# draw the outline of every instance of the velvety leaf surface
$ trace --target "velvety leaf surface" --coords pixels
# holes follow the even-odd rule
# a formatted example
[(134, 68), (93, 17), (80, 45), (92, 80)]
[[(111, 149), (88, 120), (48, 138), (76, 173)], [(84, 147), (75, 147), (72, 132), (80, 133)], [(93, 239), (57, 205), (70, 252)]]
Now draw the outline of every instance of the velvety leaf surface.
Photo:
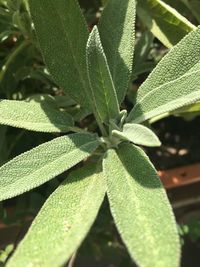
[(5, 100), (0, 100), (0, 124), (3, 124), (35, 131), (48, 132), (65, 132), (69, 130), (69, 127), (73, 126), (73, 120), (71, 116), (52, 107), (48, 104), (38, 103), (33, 101), (29, 102), (25, 101)]
[(99, 142), (95, 135), (87, 134), (72, 134), (70, 135), (56, 138), (49, 142), (47, 142), (33, 149), (18, 156), (12, 160), (5, 164), (0, 168), (0, 201), (16, 196), (32, 189), (39, 186), (65, 171), (69, 169), (81, 161), (89, 156), (98, 146)]
[(97, 27), (95, 26), (92, 31), (89, 38), (87, 45), (87, 60), (88, 74), (90, 83), (91, 95), (91, 100), (94, 112), (100, 118), (102, 122), (109, 122), (109, 119), (115, 118), (119, 113), (119, 107), (115, 89), (110, 72), (106, 57), (104, 53)]
[(118, 229), (123, 240), (126, 245), (131, 256), (139, 266), (146, 267), (178, 267), (180, 258), (180, 248), (179, 239), (173, 214), (166, 195), (154, 168), (147, 157), (141, 149), (127, 143), (124, 143), (119, 147), (118, 154), (113, 150), (109, 150), (107, 156), (104, 161), (104, 171), (107, 182), (107, 188), (111, 211)]
[(169, 48), (173, 47), (178, 42), (183, 38), (186, 34), (195, 29), (195, 26), (191, 23), (175, 9), (160, 0), (139, 0), (137, 7), (138, 14), (141, 20), (164, 45)]
[(105, 194), (105, 185), (104, 178), (101, 172), (96, 173), (96, 166), (86, 165), (86, 166), (71, 173), (69, 176), (47, 200), (29, 230), (28, 233), (17, 249), (14, 255), (6, 266), (8, 267), (15, 266), (25, 267), (29, 266), (54, 267), (62, 266), (79, 246), (87, 234), (95, 219)]
[[(198, 72), (200, 69), (200, 27), (194, 31), (189, 34), (184, 38), (175, 46), (170, 51), (160, 62), (157, 66), (152, 72), (143, 84), (139, 88), (136, 100), (136, 105), (129, 115), (128, 119), (129, 121), (134, 120), (137, 116), (142, 116), (142, 112), (146, 112), (143, 108), (143, 103), (141, 106), (141, 102), (144, 101), (145, 102), (152, 94), (151, 98), (152, 103), (156, 98), (157, 104), (157, 108), (159, 109), (164, 100), (167, 107), (167, 102), (175, 100), (179, 101), (177, 97), (182, 97), (183, 101), (178, 104), (176, 103), (169, 108), (165, 107), (165, 112), (173, 110), (190, 103), (186, 103), (192, 101), (188, 95), (188, 99), (185, 94), (190, 93), (198, 94), (197, 90), (196, 85), (198, 85)], [(191, 80), (192, 82), (190, 86), (189, 85)], [(163, 114), (164, 111), (160, 109)], [(160, 103), (160, 98), (162, 100)], [(196, 96), (193, 98), (196, 99)]]
[(200, 81), (199, 77), (200, 73), (200, 67), (199, 70), (188, 73), (177, 79), (165, 84), (160, 86), (147, 94), (141, 101), (137, 102), (130, 114), (130, 117), (132, 121), (139, 123), (164, 113), (175, 110), (186, 105), (194, 103), (200, 99)]
[(132, 70), (134, 48), (135, 36), (135, 14), (136, 10), (135, 5), (135, 0), (109, 0), (103, 12), (98, 26), (103, 47), (107, 58), (110, 70), (117, 93), (119, 103), (121, 103), (125, 96), (131, 76)]
[(86, 60), (85, 49), (89, 33), (83, 16), (76, 0), (42, 0), (29, 0), (30, 9), (36, 31), (37, 36), (40, 44), (41, 50), (48, 68), (55, 81), (80, 104), (85, 105), (89, 108), (88, 104), (88, 99), (86, 96), (88, 85), (86, 66)]
[(153, 131), (146, 127), (142, 125), (138, 124), (130, 123), (124, 124), (123, 131), (121, 132), (117, 130), (113, 130), (112, 132), (114, 136), (118, 136), (122, 138), (123, 139), (128, 140), (136, 144), (140, 145), (153, 147), (154, 146), (160, 146), (161, 144), (161, 143), (158, 138), (154, 133)]

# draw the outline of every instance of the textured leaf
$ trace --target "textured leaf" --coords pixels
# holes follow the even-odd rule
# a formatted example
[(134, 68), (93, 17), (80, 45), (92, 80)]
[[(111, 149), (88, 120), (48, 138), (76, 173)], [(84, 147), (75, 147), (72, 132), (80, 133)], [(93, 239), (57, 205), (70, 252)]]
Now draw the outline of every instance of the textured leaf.
[(103, 12), (98, 26), (103, 47), (106, 55), (113, 80), (116, 90), (118, 98), (119, 103), (121, 103), (125, 96), (131, 76), (132, 70), (134, 48), (135, 36), (135, 0), (109, 0)]
[(140, 18), (143, 22), (161, 42), (169, 48), (173, 47), (176, 43), (182, 39), (185, 35), (196, 28), (196, 27), (180, 14), (179, 14), (177, 10), (171, 7), (162, 1), (160, 0), (139, 0), (137, 8), (138, 14)]
[[(189, 34), (174, 47), (161, 61), (141, 86), (138, 91), (136, 102), (136, 105), (128, 117), (128, 121), (141, 121), (166, 112), (174, 110), (182, 106), (190, 104), (197, 101), (199, 97), (199, 89), (198, 74), (200, 71), (200, 26), (198, 29)], [(151, 109), (153, 113), (143, 114), (150, 111)]]
[(141, 149), (130, 144), (124, 143), (119, 148), (118, 154), (113, 150), (108, 151), (107, 156), (104, 161), (104, 171), (107, 181), (108, 196), (113, 217), (123, 240), (127, 247), (130, 254), (139, 266), (146, 267), (179, 267), (180, 249), (179, 239), (173, 214), (164, 190), (161, 184), (154, 168), (147, 157)]
[(16, 196), (32, 189), (39, 186), (65, 171), (69, 169), (81, 161), (86, 158), (98, 147), (99, 143), (98, 139), (94, 135), (88, 134), (72, 134), (67, 136), (59, 137), (49, 142), (47, 142), (33, 149), (18, 156), (12, 160), (5, 164), (0, 168), (0, 201)]
[(186, 105), (194, 103), (200, 99), (200, 81), (199, 83), (200, 68), (199, 71), (195, 71), (191, 73), (185, 75), (185, 76), (161, 86), (152, 91), (147, 95), (139, 102), (135, 106), (130, 115), (133, 122), (139, 123), (152, 118), (161, 114), (175, 110)]
[(25, 101), (5, 100), (0, 100), (0, 124), (3, 124), (35, 131), (48, 132), (65, 132), (69, 130), (69, 127), (73, 126), (73, 120), (71, 116), (66, 113), (59, 111), (47, 104), (41, 102), (41, 104), (33, 101), (29, 102)]
[(30, 9), (37, 35), (44, 58), (48, 68), (55, 81), (80, 104), (85, 105), (89, 108), (88, 104), (88, 99), (86, 96), (88, 85), (86, 66), (86, 60), (85, 49), (89, 33), (83, 16), (76, 0), (56, 0), (58, 1), (50, 0), (43, 1), (37, 0), (29, 0), (30, 5)]
[(95, 26), (92, 31), (88, 40), (87, 47), (87, 58), (88, 74), (90, 83), (91, 95), (91, 101), (93, 108), (95, 114), (100, 118), (102, 122), (109, 122), (109, 119), (115, 118), (119, 113), (119, 107), (115, 89), (110, 72), (100, 39), (97, 27)]
[(154, 146), (160, 146), (161, 144), (161, 143), (158, 138), (154, 133), (153, 131), (152, 131), (148, 128), (142, 125), (133, 123), (129, 124), (128, 123), (124, 125), (123, 130), (122, 132), (121, 132), (117, 130), (113, 130), (112, 133), (114, 136), (118, 136), (122, 138), (123, 139), (128, 140), (136, 144), (141, 145), (153, 147)]
[(63, 265), (69, 258), (72, 254), (79, 246), (87, 234), (95, 219), (105, 194), (105, 182), (101, 172), (95, 173), (96, 169), (94, 165), (90, 166), (86, 165), (86, 166), (71, 173), (68, 177), (49, 198), (44, 205), (30, 228), (27, 235), (20, 244), (16, 252), (9, 262), (7, 267), (16, 266), (24, 267), (31, 266), (54, 267)]

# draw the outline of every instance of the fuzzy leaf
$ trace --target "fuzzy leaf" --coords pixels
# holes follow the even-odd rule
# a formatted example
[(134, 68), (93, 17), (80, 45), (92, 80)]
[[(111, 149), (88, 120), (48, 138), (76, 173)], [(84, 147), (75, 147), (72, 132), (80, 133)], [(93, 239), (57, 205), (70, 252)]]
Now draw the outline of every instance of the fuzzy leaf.
[(113, 130), (112, 133), (114, 136), (118, 136), (124, 139), (139, 145), (147, 146), (151, 147), (156, 146), (160, 146), (161, 144), (161, 143), (158, 138), (154, 133), (153, 131), (146, 127), (142, 125), (133, 123), (129, 124), (128, 123), (124, 125), (123, 130), (122, 132), (121, 132), (117, 130)]
[(46, 103), (38, 103), (34, 101), (29, 102), (25, 101), (5, 100), (0, 100), (0, 124), (8, 125), (10, 126), (22, 128), (35, 131), (46, 132), (67, 132), (72, 125), (73, 127), (73, 120), (71, 116), (66, 113), (57, 110), (52, 106)]
[(88, 75), (90, 83), (91, 95), (91, 101), (93, 108), (95, 114), (100, 118), (102, 122), (109, 122), (109, 119), (113, 119), (119, 115), (119, 107), (115, 89), (110, 72), (106, 57), (103, 50), (100, 39), (97, 27), (95, 26), (92, 31), (89, 38), (87, 45), (87, 57)]
[(102, 43), (108, 62), (108, 63), (115, 87), (119, 103), (123, 102), (130, 81), (132, 70), (134, 48), (135, 36), (135, 0), (109, 0), (104, 10), (103, 11), (102, 16), (98, 25), (100, 35)]
[(58, 175), (69, 169), (74, 166), (85, 158), (86, 158), (99, 146), (99, 142), (95, 135), (87, 134), (72, 134), (67, 136), (59, 137), (49, 142), (47, 142), (33, 149), (18, 156), (2, 166), (0, 169), (0, 201), (16, 196), (30, 190), (43, 184)]
[(137, 8), (138, 14), (140, 18), (143, 22), (152, 32), (166, 47), (170, 48), (174, 46), (178, 42), (188, 33), (196, 28), (192, 23), (191, 23), (176, 10), (167, 4), (160, 0), (139, 0)]
[(86, 166), (71, 173), (69, 176), (47, 200), (29, 230), (28, 233), (17, 249), (14, 255), (8, 263), (6, 267), (19, 266), (24, 267), (31, 266), (54, 267), (63, 266), (75, 250), (78, 248), (90, 229), (96, 217), (105, 194), (105, 184), (102, 172), (96, 172), (96, 166), (86, 165)]
[(161, 61), (138, 90), (135, 106), (129, 115), (127, 121), (141, 122), (148, 119), (166, 112), (172, 111), (185, 105), (191, 104), (195, 102), (199, 99), (199, 89), (200, 91), (198, 75), (200, 72), (200, 60), (199, 56), (200, 52), (200, 26), (198, 29), (190, 33), (173, 48), (171, 50)]
[(154, 168), (147, 157), (141, 149), (126, 143), (122, 143), (118, 151), (118, 155), (114, 150), (109, 150), (107, 156), (104, 161), (104, 171), (107, 182), (107, 188), (111, 211), (120, 234), (127, 247), (130, 254), (138, 266), (149, 267), (178, 267), (180, 258), (180, 248), (179, 239), (173, 214), (165, 192), (161, 184)]
[(186, 74), (182, 77), (160, 86), (160, 87), (156, 88), (144, 97), (141, 101), (137, 102), (135, 106), (131, 112), (128, 119), (132, 118), (131, 119), (133, 122), (140, 123), (148, 119), (150, 119), (161, 114), (172, 111), (184, 106), (194, 103), (200, 99), (200, 85), (199, 81), (200, 69), (198, 71), (194, 71)]
[(77, 0), (56, 0), (58, 1), (50, 0), (29, 0), (30, 8), (31, 13), (43, 56), (47, 66), (56, 83), (68, 93), (80, 104), (88, 107), (89, 102), (86, 95), (88, 86), (88, 81), (87, 77), (85, 48), (89, 34), (83, 15), (77, 2)]

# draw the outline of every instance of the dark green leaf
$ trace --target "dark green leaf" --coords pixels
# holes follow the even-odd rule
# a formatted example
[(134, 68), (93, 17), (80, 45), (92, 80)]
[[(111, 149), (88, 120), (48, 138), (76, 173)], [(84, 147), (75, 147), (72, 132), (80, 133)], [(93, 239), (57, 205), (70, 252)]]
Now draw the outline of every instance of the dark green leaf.
[(86, 23), (76, 0), (56, 0), (58, 1), (50, 0), (29, 0), (31, 13), (38, 38), (44, 59), (51, 74), (60, 87), (61, 87), (75, 99), (79, 103), (89, 108), (88, 104), (89, 102), (87, 96), (88, 83), (86, 67), (86, 56), (85, 49), (89, 33), (87, 29)]
[(133, 56), (134, 52), (135, 34), (135, 15), (136, 11), (135, 4), (135, 0), (109, 0), (103, 12), (98, 26), (102, 43), (108, 62), (108, 63), (115, 87), (119, 103), (121, 104), (126, 94), (130, 80), (132, 72)]

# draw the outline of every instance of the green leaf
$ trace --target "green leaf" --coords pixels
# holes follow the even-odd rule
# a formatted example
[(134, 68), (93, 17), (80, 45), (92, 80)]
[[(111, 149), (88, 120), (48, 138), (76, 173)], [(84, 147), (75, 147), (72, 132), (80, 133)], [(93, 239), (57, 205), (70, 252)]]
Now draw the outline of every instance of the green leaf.
[(33, 101), (29, 102), (25, 101), (5, 100), (0, 100), (0, 124), (3, 124), (35, 131), (46, 132), (67, 132), (72, 125), (73, 127), (73, 118), (68, 114), (55, 109), (55, 108), (47, 103), (38, 103)]
[(153, 34), (149, 31), (147, 29), (141, 36), (137, 42), (135, 46), (134, 64), (134, 69), (140, 67), (138, 66), (142, 63), (140, 62), (145, 62), (148, 58), (148, 56), (152, 46), (154, 38)]
[(175, 110), (186, 105), (194, 103), (200, 99), (200, 86), (199, 79), (200, 69), (197, 71), (195, 71), (173, 81), (159, 87), (152, 91), (139, 102), (137, 103), (130, 114), (131, 120), (136, 123), (140, 123), (148, 119), (150, 119), (161, 114)]
[(118, 151), (118, 155), (114, 150), (109, 150), (107, 156), (104, 161), (104, 171), (107, 182), (107, 188), (111, 211), (118, 229), (123, 240), (126, 245), (131, 256), (139, 266), (148, 267), (178, 267), (180, 258), (180, 245), (174, 217), (165, 192), (162, 186), (154, 168), (145, 154), (141, 149), (126, 143), (122, 143)]
[(200, 112), (200, 102), (197, 102), (197, 103), (183, 107), (174, 111), (174, 114), (186, 114), (184, 115), (191, 113)]
[(198, 0), (182, 0), (183, 4), (184, 2), (185, 4), (191, 11), (196, 18), (199, 23), (200, 23), (200, 1)]
[(139, 88), (136, 100), (136, 104), (129, 115), (127, 121), (141, 122), (148, 119), (166, 112), (172, 111), (185, 105), (191, 104), (197, 101), (200, 95), (199, 92), (200, 89), (198, 75), (200, 72), (200, 62), (199, 58), (200, 50), (200, 26), (198, 29), (190, 33), (173, 48), (171, 50), (160, 62), (147, 79)]
[(108, 62), (108, 63), (115, 87), (119, 103), (123, 101), (129, 84), (132, 72), (133, 56), (134, 52), (135, 32), (135, 15), (136, 11), (135, 4), (135, 0), (109, 0), (103, 12), (98, 26), (101, 39), (102, 43)]
[(44, 205), (30, 228), (26, 236), (17, 249), (15, 254), (8, 263), (6, 267), (17, 266), (25, 267), (29, 266), (56, 267), (65, 264), (72, 254), (79, 246), (89, 231), (96, 217), (101, 204), (105, 195), (105, 184), (102, 172), (95, 173), (96, 169), (96, 165), (86, 165), (86, 166), (71, 173), (68, 177), (49, 198)]
[(146, 127), (142, 125), (133, 123), (129, 124), (128, 123), (124, 125), (123, 130), (122, 132), (121, 132), (117, 130), (113, 130), (112, 133), (115, 136), (121, 137), (122, 139), (127, 140), (136, 144), (140, 145), (153, 147), (154, 146), (160, 146), (161, 144), (161, 143), (158, 138), (154, 133), (153, 131)]
[(14, 86), (15, 81), (16, 83), (15, 77), (16, 71), (24, 66), (24, 64), (27, 64), (27, 52), (30, 47), (30, 45), (29, 41), (25, 40), (17, 42), (17, 43), (8, 55), (5, 62), (2, 67), (0, 71), (0, 89), (7, 93), (8, 89), (10, 91)]
[(74, 166), (81, 161), (86, 158), (98, 147), (99, 143), (98, 139), (95, 135), (87, 134), (72, 134), (67, 136), (59, 137), (49, 142), (47, 142), (33, 149), (18, 156), (12, 160), (5, 164), (0, 168), (0, 201), (16, 196), (32, 189), (41, 185)]
[(88, 108), (89, 99), (87, 97), (87, 93), (88, 83), (86, 65), (86, 56), (85, 49), (89, 34), (83, 15), (77, 2), (77, 0), (56, 0), (58, 1), (50, 0), (46, 1), (34, 0), (29, 0), (30, 9), (37, 35), (45, 62), (51, 74), (56, 82), (61, 87), (75, 99), (79, 104), (84, 105)]
[(178, 42), (188, 33), (196, 28), (196, 27), (180, 14), (179, 15), (178, 11), (160, 0), (139, 0), (138, 2), (137, 11), (139, 16), (142, 21), (152, 32), (166, 47), (170, 48), (174, 46)]
[(95, 115), (96, 113), (99, 118), (103, 122), (109, 123), (109, 119), (113, 119), (119, 115), (119, 107), (118, 103), (115, 89), (110, 72), (105, 54), (104, 53), (101, 43), (97, 27), (95, 26), (92, 31), (88, 40), (87, 47), (86, 52), (87, 50), (87, 59), (88, 75), (90, 83), (91, 95), (91, 101)]

